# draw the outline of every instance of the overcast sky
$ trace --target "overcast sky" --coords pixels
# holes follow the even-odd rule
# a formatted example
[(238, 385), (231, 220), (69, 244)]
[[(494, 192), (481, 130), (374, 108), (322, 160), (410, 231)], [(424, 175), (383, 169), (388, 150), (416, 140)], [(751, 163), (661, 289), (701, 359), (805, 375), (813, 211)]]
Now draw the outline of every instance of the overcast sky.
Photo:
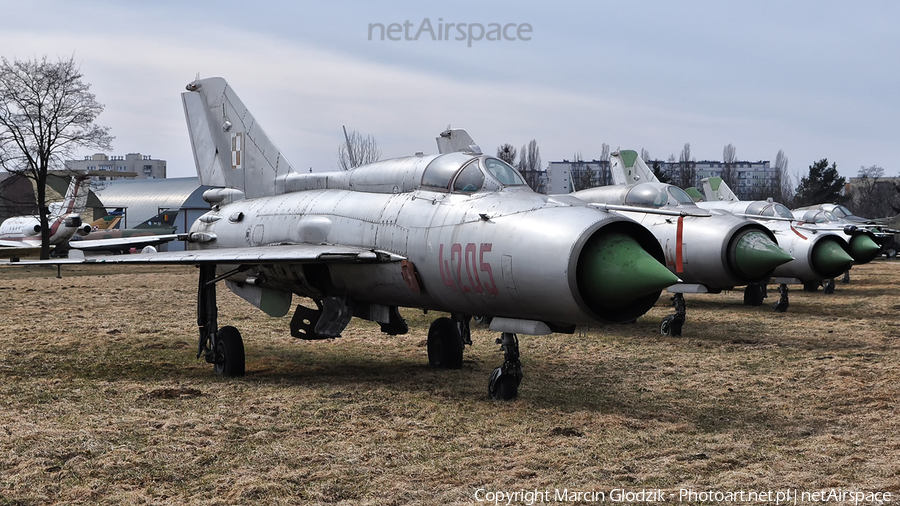
[[(653, 158), (677, 157), (687, 142), (696, 160), (721, 160), (724, 145), (734, 144), (739, 160), (774, 160), (779, 148), (789, 157), (789, 173), (807, 175), (809, 165), (823, 158), (837, 163), (842, 176), (855, 176), (861, 166), (881, 165), (889, 177), (898, 175), (900, 155), (900, 75), (900, 3), (891, 1), (832, 2), (828, 1), (617, 1), (579, 2), (516, 1), (364, 2), (336, 1), (42, 1), (0, 0), (0, 54), (8, 59), (75, 58), (98, 101), (106, 106), (96, 123), (111, 127), (115, 155), (136, 152), (167, 160), (169, 177), (195, 175), (179, 94), (196, 77), (224, 76), (297, 170), (334, 170), (342, 126), (375, 136), (384, 158), (436, 152), (435, 136), (449, 125), (466, 128), (486, 154), (507, 142), (519, 147), (535, 138), (544, 164), (581, 154), (585, 160), (600, 157), (602, 142), (621, 149), (647, 149)], [(490, 31), (492, 22), (502, 26), (501, 40), (479, 40), (479, 25)], [(399, 24), (401, 30), (382, 37), (376, 24)]]

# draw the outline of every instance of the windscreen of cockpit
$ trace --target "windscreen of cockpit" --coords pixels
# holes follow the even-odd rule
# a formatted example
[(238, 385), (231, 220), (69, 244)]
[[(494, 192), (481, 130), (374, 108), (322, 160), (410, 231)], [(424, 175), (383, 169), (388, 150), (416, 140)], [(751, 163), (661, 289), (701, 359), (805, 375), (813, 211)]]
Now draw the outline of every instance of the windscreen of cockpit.
[(673, 205), (695, 205), (694, 201), (687, 192), (675, 186), (669, 186), (668, 191), (671, 198), (670, 199), (669, 203)]
[(778, 203), (774, 203), (772, 207), (777, 215), (783, 218), (792, 219), (794, 218), (792, 213), (787, 207), (782, 204)]
[(506, 186), (513, 186), (526, 185), (526, 183), (515, 169), (505, 162), (496, 158), (485, 158), (483, 161), (484, 165), (488, 172), (498, 180), (502, 184)]
[(833, 214), (839, 218), (844, 218), (853, 214), (849, 209), (843, 206), (839, 205), (832, 210)]

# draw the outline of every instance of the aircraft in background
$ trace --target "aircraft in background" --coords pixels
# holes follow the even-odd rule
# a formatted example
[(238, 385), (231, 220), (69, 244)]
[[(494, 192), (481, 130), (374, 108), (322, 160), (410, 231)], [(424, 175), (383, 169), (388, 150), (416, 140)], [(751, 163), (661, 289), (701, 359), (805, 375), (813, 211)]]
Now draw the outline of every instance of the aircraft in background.
[[(504, 363), (490, 374), (488, 392), (495, 399), (516, 398), (522, 375), (517, 334), (573, 333), (577, 325), (631, 321), (653, 307), (662, 290), (679, 279), (662, 265), (663, 252), (653, 235), (631, 219), (587, 205), (574, 197), (534, 194), (516, 170), (501, 160), (481, 153), (477, 146), (464, 146), (462, 150), (379, 161), (343, 172), (297, 173), (289, 164), (223, 78), (191, 81), (182, 97), (200, 184), (217, 187), (203, 194), (213, 208), (194, 222), (186, 235), (188, 251), (112, 256), (82, 262), (198, 264), (198, 352), (223, 376), (240, 376), (246, 368), (241, 332), (230, 326), (219, 327), (215, 287), (221, 280), (232, 291), (271, 316), (284, 316), (290, 311), (294, 294), (311, 298), (317, 307), (297, 306), (290, 323), (291, 335), (304, 339), (338, 338), (353, 316), (381, 323), (381, 331), (393, 335), (409, 332), (398, 308), (408, 307), (447, 312), (431, 324), (427, 340), (428, 362), (435, 367), (460, 368), (465, 344), (470, 343), (469, 315), (486, 315), (504, 353)], [(438, 139), (439, 146), (453, 143), (454, 131), (446, 131)]]
[[(76, 235), (88, 235), (91, 226), (82, 222), (81, 214), (86, 208), (90, 178), (86, 175), (75, 175), (71, 180), (62, 202), (49, 204), (48, 222), (50, 227), (49, 244), (56, 250), (65, 250), (70, 238)], [(4, 220), (0, 226), (0, 256), (10, 258), (32, 255), (40, 251), (41, 245), (41, 225), (39, 216), (16, 216)]]
[[(779, 244), (794, 257), (792, 261), (777, 267), (768, 282), (779, 284), (780, 298), (773, 310), (784, 312), (789, 305), (788, 284), (803, 284), (807, 290), (811, 286), (818, 287), (821, 281), (831, 279), (849, 269), (855, 260), (853, 243), (848, 243), (846, 236), (814, 225), (800, 224), (793, 216), (787, 207), (770, 199), (765, 201), (741, 201), (720, 177), (709, 177), (701, 180), (705, 201), (697, 202), (700, 208), (722, 210), (760, 222), (773, 231)], [(857, 241), (855, 251), (862, 252), (864, 247)], [(878, 246), (871, 242), (876, 251)]]
[(121, 254), (143, 249), (148, 246), (157, 246), (177, 239), (175, 220), (178, 214), (178, 209), (173, 210), (166, 210), (132, 228), (95, 230), (84, 236), (77, 236), (72, 238), (69, 243), (69, 248), (80, 250), (84, 252), (98, 252), (102, 251)]
[(121, 220), (124, 216), (124, 209), (118, 208), (104, 216), (90, 223), (92, 232), (103, 230), (116, 229)]
[(874, 221), (854, 215), (850, 210), (840, 204), (819, 204), (812, 206), (802, 207), (792, 211), (793, 217), (801, 222), (812, 223), (823, 229), (833, 230), (847, 238), (850, 244), (850, 252), (857, 263), (866, 263), (877, 257), (881, 251), (881, 244), (888, 238), (892, 238), (892, 234), (898, 232), (885, 229)]
[(792, 260), (792, 256), (779, 247), (772, 232), (760, 224), (722, 212), (700, 209), (687, 193), (674, 185), (661, 183), (634, 150), (621, 150), (610, 155), (610, 169), (615, 185), (580, 190), (569, 195), (607, 209), (619, 211), (642, 224), (652, 232), (665, 252), (666, 266), (683, 281), (668, 288), (674, 294), (672, 299), (676, 312), (663, 320), (660, 330), (663, 335), (680, 335), (686, 316), (684, 293), (716, 293), (745, 285), (745, 304), (762, 305), (762, 296), (759, 286), (777, 267)]

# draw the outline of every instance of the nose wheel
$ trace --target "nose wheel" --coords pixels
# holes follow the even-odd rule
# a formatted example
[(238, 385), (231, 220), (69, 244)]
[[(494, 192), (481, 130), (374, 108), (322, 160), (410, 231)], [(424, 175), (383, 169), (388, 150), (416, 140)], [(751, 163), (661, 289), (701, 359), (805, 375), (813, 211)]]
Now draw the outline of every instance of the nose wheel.
[(493, 371), (489, 379), (488, 392), (491, 399), (508, 401), (517, 398), (519, 385), (523, 376), (519, 354), (518, 340), (516, 334), (503, 332), (496, 342), (501, 345), (501, 350), (504, 351), (504, 364)]
[(773, 311), (778, 312), (786, 312), (789, 306), (788, 287), (786, 284), (780, 284), (778, 289), (780, 296), (779, 300), (773, 307)]
[(682, 293), (676, 293), (672, 296), (672, 300), (675, 310), (675, 314), (666, 316), (662, 321), (660, 327), (660, 333), (664, 336), (672, 336), (676, 337), (682, 335), (682, 328), (686, 318), (686, 303)]

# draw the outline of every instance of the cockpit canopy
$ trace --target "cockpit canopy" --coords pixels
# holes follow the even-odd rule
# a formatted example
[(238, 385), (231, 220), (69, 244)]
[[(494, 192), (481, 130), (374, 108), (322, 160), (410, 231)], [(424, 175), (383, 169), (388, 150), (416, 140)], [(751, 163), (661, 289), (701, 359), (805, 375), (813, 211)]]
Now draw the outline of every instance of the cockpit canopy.
[(821, 224), (836, 221), (838, 221), (836, 216), (830, 212), (816, 209), (818, 210), (810, 210), (806, 212), (802, 215), (802, 221), (809, 223), (817, 223)]
[(635, 185), (629, 190), (624, 199), (624, 204), (648, 207), (681, 206), (689, 206), (696, 207), (696, 205), (691, 197), (683, 190), (675, 186), (656, 182), (646, 182)]
[(420, 188), (429, 190), (468, 193), (476, 192), (484, 188), (495, 191), (507, 186), (525, 186), (526, 183), (522, 177), (512, 166), (497, 158), (456, 152), (445, 154), (437, 157), (428, 164), (423, 173)]
[(756, 201), (747, 206), (746, 214), (763, 216), (778, 217), (789, 219), (793, 219), (793, 215), (789, 209), (782, 204), (776, 202), (762, 201)]

